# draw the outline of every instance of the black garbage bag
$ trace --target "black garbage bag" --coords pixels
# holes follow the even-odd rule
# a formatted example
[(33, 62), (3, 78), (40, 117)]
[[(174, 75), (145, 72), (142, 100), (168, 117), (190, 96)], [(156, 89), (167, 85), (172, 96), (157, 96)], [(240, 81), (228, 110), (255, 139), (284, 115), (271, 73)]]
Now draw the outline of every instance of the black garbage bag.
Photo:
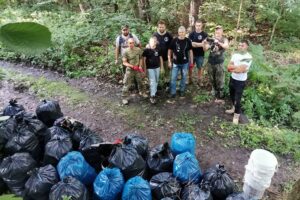
[(9, 105), (4, 108), (3, 112), (3, 116), (13, 116), (18, 113), (18, 112), (23, 111), (25, 110), (23, 106), (17, 103), (17, 100), (13, 99), (12, 99), (9, 101)]
[[(51, 138), (46, 144), (45, 148), (45, 152), (43, 161), (44, 165), (51, 164), (54, 166), (56, 166), (61, 158), (66, 155), (66, 154), (72, 150), (72, 142), (71, 138), (68, 133), (64, 132), (63, 128), (62, 131), (59, 131), (58, 134), (53, 134), (51, 137)], [(52, 135), (53, 132), (50, 131)], [(50, 129), (53, 128), (52, 126)], [(59, 130), (61, 129), (56, 129)]]
[(178, 200), (178, 197), (166, 197), (161, 199), (159, 200)]
[(23, 194), (24, 187), (26, 182), (29, 177), (29, 172), (35, 168), (36, 166), (36, 162), (29, 153), (17, 153), (13, 155), (5, 158), (2, 162), (0, 166), (0, 178), (1, 176), (8, 187), (9, 187), (10, 191), (14, 193), (15, 195), (20, 196)]
[(49, 134), (44, 137), (46, 138), (44, 138), (46, 143), (55, 136), (67, 137), (71, 138), (72, 134), (67, 130), (58, 126), (52, 126), (52, 127), (47, 130), (49, 130)]
[(123, 143), (127, 146), (135, 148), (140, 155), (144, 158), (148, 157), (147, 156), (148, 150), (148, 140), (145, 138), (139, 135), (135, 135), (131, 134), (126, 136), (125, 135), (124, 141)]
[(11, 118), (8, 119), (4, 121), (0, 122), (0, 153), (3, 150), (8, 140), (14, 136), (15, 135), (15, 131), (17, 127), (17, 123), (16, 119), (11, 117)]
[(224, 165), (220, 165), (218, 164), (214, 167), (210, 168), (204, 173), (203, 177), (203, 181), (209, 183), (211, 188), (211, 192), (213, 196), (214, 200), (225, 200), (228, 196), (234, 192), (235, 186), (233, 179), (232, 179), (226, 171)]
[(88, 191), (84, 185), (79, 181), (76, 179), (72, 177), (65, 177), (64, 179), (56, 184), (51, 188), (49, 196), (49, 200), (64, 200), (64, 198), (75, 200), (88, 200), (89, 198)]
[(108, 160), (111, 153), (116, 146), (116, 144), (110, 143), (104, 142), (106, 143), (101, 143), (89, 146), (89, 147), (81, 149), (81, 152), (87, 162), (98, 172), (99, 172), (104, 168), (108, 166)]
[(39, 120), (40, 120), (44, 123), (49, 127), (51, 127), (55, 121), (57, 119), (63, 116), (63, 114), (61, 111), (61, 109), (58, 102), (56, 101), (52, 101), (44, 100), (37, 106), (36, 110), (36, 114)]
[(16, 131), (16, 134), (11, 138), (10, 138), (6, 144), (5, 149), (5, 151), (7, 155), (11, 155), (18, 152), (26, 152), (30, 153), (33, 158), (37, 161), (38, 161), (42, 158), (42, 154), (38, 139), (33, 133), (26, 129), (22, 131)]
[(38, 169), (34, 169), (30, 177), (27, 181), (25, 185), (24, 196), (24, 200), (48, 200), (49, 198), (49, 193), (52, 186), (56, 184), (59, 180), (59, 178), (56, 169), (51, 165), (47, 165)]
[(49, 130), (47, 126), (41, 121), (39, 120), (35, 114), (31, 113), (27, 113), (23, 111), (24, 112), (19, 112), (19, 113), (15, 115), (15, 117), (18, 123), (18, 129), (21, 130), (27, 129), (28, 130), (35, 134), (41, 141), (47, 136), (49, 136)]
[(103, 140), (98, 134), (91, 132), (93, 131), (88, 131), (90, 132), (86, 134), (87, 135), (81, 137), (79, 145), (79, 150), (83, 150), (82, 149), (90, 147), (95, 144), (99, 144), (99, 143), (103, 142)]
[(109, 158), (109, 162), (110, 166), (115, 167), (119, 167), (117, 168), (121, 169), (122, 173), (123, 174), (125, 179), (127, 180), (132, 177), (137, 176), (145, 177), (146, 175), (146, 164), (142, 157), (138, 154), (135, 148), (127, 146), (119, 146), (114, 149)]
[(208, 183), (201, 182), (200, 187), (199, 186), (194, 184), (190, 185), (187, 185), (183, 190), (181, 194), (181, 199), (184, 200), (213, 200), (213, 199), (212, 195), (210, 191), (210, 187)]
[(228, 200), (248, 200), (246, 199), (245, 199), (242, 192), (238, 193), (235, 193), (230, 195), (225, 199)]
[(151, 175), (154, 175), (161, 172), (172, 172), (173, 168), (174, 157), (172, 153), (168, 143), (166, 141), (166, 143), (159, 145), (150, 150), (147, 159), (147, 164)]
[(151, 178), (150, 182), (150, 186), (152, 193), (153, 196), (157, 199), (161, 199), (167, 197), (179, 197), (180, 195), (181, 188), (180, 184), (172, 174), (172, 173), (167, 172), (163, 172), (158, 174), (157, 174)]
[[(7, 187), (4, 181), (1, 177), (0, 175), (0, 195), (1, 195), (6, 192), (7, 188)], [(2, 162), (2, 157), (0, 155), (0, 167)]]

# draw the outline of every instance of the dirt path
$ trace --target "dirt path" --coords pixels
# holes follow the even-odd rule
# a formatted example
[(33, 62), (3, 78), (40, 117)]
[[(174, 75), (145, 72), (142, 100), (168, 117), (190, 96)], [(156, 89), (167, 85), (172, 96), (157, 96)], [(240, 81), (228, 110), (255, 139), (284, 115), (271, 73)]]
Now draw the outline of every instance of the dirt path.
[[(231, 117), (224, 114), (225, 106), (210, 102), (200, 105), (193, 102), (191, 97), (195, 88), (187, 88), (190, 90), (189, 94), (186, 98), (182, 99), (177, 98), (174, 104), (167, 103), (167, 99), (163, 95), (158, 104), (154, 106), (149, 103), (147, 99), (141, 99), (135, 95), (132, 96), (133, 102), (128, 106), (120, 106), (120, 96), (121, 86), (112, 84), (106, 81), (100, 80), (93, 78), (70, 79), (60, 74), (45, 70), (2, 62), (0, 62), (0, 68), (19, 73), (25, 76), (31, 76), (37, 78), (44, 77), (47, 81), (56, 82), (62, 82), (83, 93), (87, 96), (87, 100), (72, 105), (64, 96), (59, 96), (55, 99), (59, 100), (63, 113), (81, 121), (89, 127), (99, 133), (105, 140), (110, 141), (122, 137), (128, 133), (138, 133), (148, 138), (151, 147), (169, 140), (173, 132), (187, 132), (186, 128), (193, 132), (197, 139), (197, 157), (203, 170), (217, 163), (221, 163), (225, 165), (230, 174), (240, 186), (244, 175), (244, 167), (248, 160), (251, 150), (237, 147), (224, 147), (222, 144), (222, 138), (216, 137), (211, 137), (207, 134), (212, 123), (219, 123), (219, 121), (230, 121)], [(8, 80), (4, 80), (0, 89), (0, 108), (5, 106), (10, 98), (18, 98), (20, 103), (29, 111), (33, 112), (40, 99), (37, 94), (26, 88), (21, 90), (17, 88), (13, 78)], [(266, 196), (266, 199), (279, 199), (276, 194), (281, 193), (283, 184), (288, 182), (300, 176), (300, 167), (296, 168), (293, 162), (286, 158), (278, 157), (281, 165), (272, 182), (272, 186)]]

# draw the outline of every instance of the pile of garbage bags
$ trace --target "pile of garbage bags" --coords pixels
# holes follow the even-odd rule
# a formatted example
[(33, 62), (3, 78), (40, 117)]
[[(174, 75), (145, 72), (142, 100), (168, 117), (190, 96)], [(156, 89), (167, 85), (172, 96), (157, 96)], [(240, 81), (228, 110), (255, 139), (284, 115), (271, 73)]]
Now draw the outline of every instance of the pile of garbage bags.
[(64, 199), (81, 200), (93, 199), (98, 200), (136, 200), (158, 200), (162, 199), (167, 200), (215, 200), (238, 199), (235, 184), (223, 165), (217, 165), (205, 171), (201, 169), (195, 154), (196, 144), (195, 137), (190, 133), (174, 133), (169, 141), (150, 148), (147, 138), (134, 134), (128, 134), (123, 138), (118, 138), (114, 141), (104, 141), (99, 134), (88, 128), (81, 121), (63, 115), (58, 101), (44, 100), (36, 107), (36, 113), (26, 112), (25, 108), (15, 100), (11, 100), (1, 114), (8, 117), (0, 122), (0, 194), (8, 191), (27, 200), (60, 200)]

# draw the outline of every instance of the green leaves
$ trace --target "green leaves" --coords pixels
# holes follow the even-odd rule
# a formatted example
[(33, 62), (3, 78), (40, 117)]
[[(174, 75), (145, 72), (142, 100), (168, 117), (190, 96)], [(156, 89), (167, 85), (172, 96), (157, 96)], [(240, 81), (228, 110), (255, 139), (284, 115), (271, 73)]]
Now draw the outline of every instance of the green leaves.
[(20, 23), (10, 23), (0, 27), (0, 41), (11, 50), (29, 55), (33, 55), (38, 54), (50, 47), (51, 43), (51, 33), (48, 28), (44, 26), (37, 23), (31, 22), (22, 22)]

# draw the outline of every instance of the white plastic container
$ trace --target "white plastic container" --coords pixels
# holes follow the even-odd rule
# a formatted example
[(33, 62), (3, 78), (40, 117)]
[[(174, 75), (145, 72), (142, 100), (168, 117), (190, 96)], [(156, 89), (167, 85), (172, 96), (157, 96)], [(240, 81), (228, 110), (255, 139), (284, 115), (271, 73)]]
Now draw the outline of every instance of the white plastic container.
[(246, 172), (245, 170), (244, 183), (243, 190), (245, 199), (253, 200), (260, 199), (261, 199), (264, 193), (265, 189), (266, 189), (270, 186), (272, 178), (277, 169), (278, 165), (277, 159), (276, 158), (273, 154), (268, 151), (261, 149), (257, 149), (252, 152), (247, 165), (245, 166)]

